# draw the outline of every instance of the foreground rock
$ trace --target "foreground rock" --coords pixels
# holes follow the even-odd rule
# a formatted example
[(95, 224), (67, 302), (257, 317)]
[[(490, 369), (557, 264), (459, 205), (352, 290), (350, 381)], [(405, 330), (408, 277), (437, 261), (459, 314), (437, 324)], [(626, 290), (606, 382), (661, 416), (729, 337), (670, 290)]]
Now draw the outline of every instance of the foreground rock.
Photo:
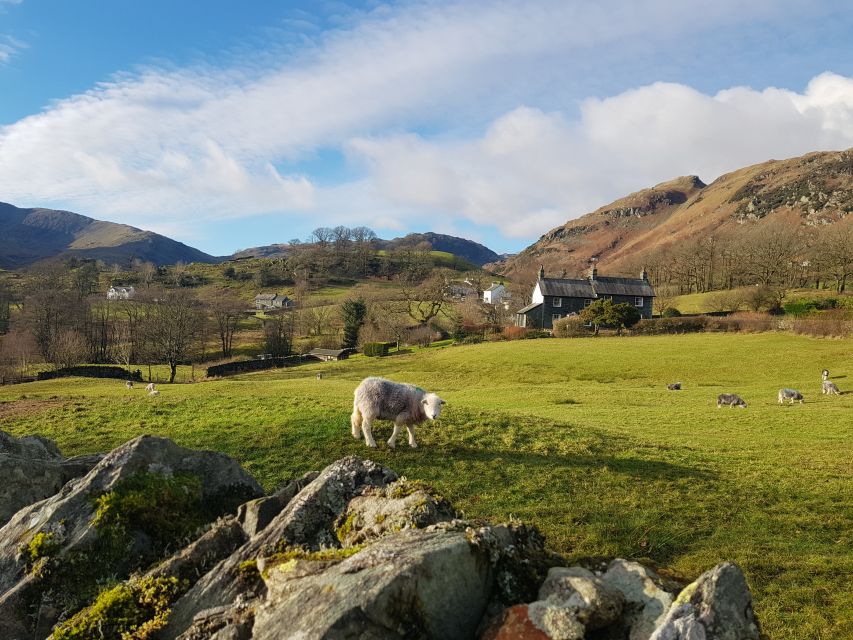
[(680, 593), (662, 625), (652, 635), (651, 640), (760, 640), (760, 631), (752, 609), (752, 598), (742, 571), (734, 564), (722, 563), (704, 574)]
[(83, 456), (67, 459), (62, 456), (54, 443), (48, 439), (35, 436), (17, 438), (0, 430), (0, 526), (6, 523), (21, 508), (55, 494), (63, 485), (73, 478), (84, 475), (99, 461), (101, 456)]
[[(597, 571), (567, 566), (547, 550), (537, 529), (516, 523), (497, 525), (458, 519), (450, 503), (425, 484), (398, 477), (391, 469), (353, 456), (292, 481), (272, 495), (261, 497), (259, 485), (230, 458), (210, 452), (190, 451), (162, 438), (139, 437), (112, 451), (82, 478), (72, 479), (54, 495), (17, 511), (0, 531), (0, 638), (12, 640), (87, 638), (195, 640), (269, 640), (285, 638), (552, 640), (757, 640), (759, 636), (745, 579), (735, 565), (721, 564), (681, 592), (677, 599), (653, 571), (636, 563), (618, 559)], [(35, 460), (62, 461), (49, 442), (33, 439), (8, 445)], [(128, 579), (98, 594), (98, 584), (117, 577)]]
[(234, 460), (216, 452), (187, 450), (164, 438), (141, 436), (124, 444), (101, 459), (87, 475), (68, 481), (55, 495), (18, 510), (0, 530), (0, 638), (31, 638), (34, 628), (49, 628), (59, 615), (77, 610), (97, 593), (98, 584), (111, 577), (122, 577), (147, 564), (205, 523), (235, 509), (237, 505), (262, 493), (260, 486)]

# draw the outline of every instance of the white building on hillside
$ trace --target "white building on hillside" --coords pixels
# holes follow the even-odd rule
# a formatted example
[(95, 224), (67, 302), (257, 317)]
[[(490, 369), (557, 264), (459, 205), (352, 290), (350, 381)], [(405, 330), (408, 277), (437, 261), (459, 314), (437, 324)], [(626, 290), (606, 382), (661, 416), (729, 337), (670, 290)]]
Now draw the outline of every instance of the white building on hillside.
[(107, 300), (125, 300), (132, 299), (135, 294), (135, 290), (133, 286), (125, 287), (119, 287), (111, 286), (107, 293)]
[(483, 292), (483, 302), (487, 304), (499, 304), (505, 299), (509, 298), (510, 296), (503, 284), (493, 283), (490, 287)]

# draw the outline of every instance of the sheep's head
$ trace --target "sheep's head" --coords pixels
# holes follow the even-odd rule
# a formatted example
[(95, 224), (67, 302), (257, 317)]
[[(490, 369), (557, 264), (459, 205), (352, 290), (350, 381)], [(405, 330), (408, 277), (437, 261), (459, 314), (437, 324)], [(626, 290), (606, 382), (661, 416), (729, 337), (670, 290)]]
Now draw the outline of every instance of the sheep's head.
[(438, 418), (445, 403), (440, 397), (433, 393), (429, 393), (424, 396), (421, 402), (425, 414), (428, 419), (433, 420)]

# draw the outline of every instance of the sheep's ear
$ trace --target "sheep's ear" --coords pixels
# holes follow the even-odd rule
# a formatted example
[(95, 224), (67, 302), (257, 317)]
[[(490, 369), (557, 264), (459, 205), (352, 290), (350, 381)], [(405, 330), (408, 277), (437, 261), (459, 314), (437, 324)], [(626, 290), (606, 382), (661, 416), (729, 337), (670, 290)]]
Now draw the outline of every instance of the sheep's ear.
[(443, 405), (447, 404), (446, 403), (444, 400), (440, 400), (440, 404)]

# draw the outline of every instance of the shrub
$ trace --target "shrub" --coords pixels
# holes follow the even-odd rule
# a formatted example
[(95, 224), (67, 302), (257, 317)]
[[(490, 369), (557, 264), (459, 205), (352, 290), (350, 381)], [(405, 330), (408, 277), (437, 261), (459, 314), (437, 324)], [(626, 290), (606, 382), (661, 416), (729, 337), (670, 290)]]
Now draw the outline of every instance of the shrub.
[(837, 309), (793, 318), (790, 327), (795, 333), (819, 337), (848, 337), (853, 336), (853, 312), (846, 309)]
[(433, 331), (427, 325), (419, 325), (408, 329), (406, 336), (406, 342), (411, 345), (412, 344), (422, 347), (427, 347), (431, 345), (434, 335)]
[(632, 329), (632, 333), (636, 335), (652, 335), (675, 334), (701, 332), (705, 330), (708, 319), (704, 316), (695, 316), (683, 317), (674, 317), (651, 319), (643, 319)]
[(527, 328), (515, 326), (507, 326), (502, 330), (501, 334), (505, 339), (509, 340), (513, 340), (522, 339), (526, 337), (528, 332)]
[(387, 356), (391, 345), (391, 343), (385, 342), (371, 342), (363, 344), (363, 355), (370, 357), (378, 357)]
[(675, 317), (679, 317), (683, 314), (676, 308), (672, 307), (668, 307), (661, 312), (661, 317), (666, 318)]
[(467, 335), (461, 342), (461, 344), (477, 344), (481, 343), (485, 340), (482, 335)]
[(580, 317), (570, 316), (558, 320), (554, 322), (553, 327), (554, 336), (562, 338), (571, 337), (577, 337), (588, 336), (591, 332)]
[(767, 313), (753, 312), (739, 312), (728, 316), (722, 317), (708, 318), (706, 330), (711, 331), (752, 333), (769, 331), (775, 329), (777, 324), (773, 317)]

